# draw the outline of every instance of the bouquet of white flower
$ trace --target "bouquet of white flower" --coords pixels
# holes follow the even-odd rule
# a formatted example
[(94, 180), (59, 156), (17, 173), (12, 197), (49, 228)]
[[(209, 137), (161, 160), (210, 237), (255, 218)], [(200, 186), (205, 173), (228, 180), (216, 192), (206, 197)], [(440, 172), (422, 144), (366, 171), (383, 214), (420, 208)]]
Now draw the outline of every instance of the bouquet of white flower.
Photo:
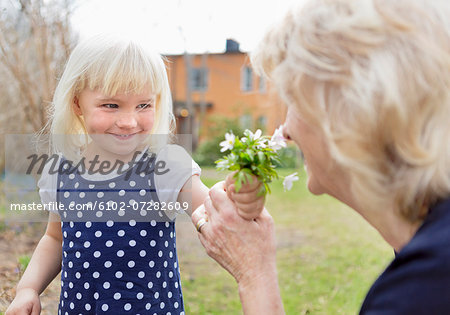
[[(231, 132), (225, 134), (225, 141), (220, 143), (222, 153), (229, 150), (231, 152), (222, 159), (216, 161), (218, 170), (225, 170), (236, 171), (234, 178), (236, 179), (235, 188), (237, 193), (243, 184), (248, 183), (252, 175), (256, 176), (263, 184), (261, 190), (261, 194), (265, 194), (270, 193), (270, 188), (268, 184), (274, 179), (279, 177), (275, 169), (275, 162), (279, 162), (277, 151), (286, 146), (285, 139), (282, 134), (282, 128), (281, 126), (274, 131), (273, 137), (263, 136), (260, 128), (254, 133), (247, 129), (244, 132), (244, 136), (240, 139)], [(284, 189), (291, 190), (293, 181), (299, 180), (296, 172), (285, 177), (283, 184)]]

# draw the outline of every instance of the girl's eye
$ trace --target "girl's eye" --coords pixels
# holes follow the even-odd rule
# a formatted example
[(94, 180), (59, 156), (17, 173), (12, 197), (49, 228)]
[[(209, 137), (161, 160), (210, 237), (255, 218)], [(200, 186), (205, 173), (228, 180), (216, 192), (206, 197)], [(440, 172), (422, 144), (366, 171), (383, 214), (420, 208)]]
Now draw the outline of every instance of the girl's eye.
[(103, 104), (102, 106), (109, 109), (113, 109), (118, 108), (118, 105), (116, 104)]
[(150, 103), (145, 103), (147, 104), (142, 104), (138, 105), (138, 109), (144, 109), (151, 108), (152, 106), (152, 104)]

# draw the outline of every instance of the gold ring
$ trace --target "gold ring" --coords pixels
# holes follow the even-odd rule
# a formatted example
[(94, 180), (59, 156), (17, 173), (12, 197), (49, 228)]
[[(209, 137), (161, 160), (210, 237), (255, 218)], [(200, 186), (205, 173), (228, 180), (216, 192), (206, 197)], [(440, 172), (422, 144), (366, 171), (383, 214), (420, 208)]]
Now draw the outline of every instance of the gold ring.
[(203, 225), (205, 225), (208, 221), (204, 218), (202, 218), (197, 222), (196, 227), (196, 228), (199, 233), (201, 233), (201, 229)]

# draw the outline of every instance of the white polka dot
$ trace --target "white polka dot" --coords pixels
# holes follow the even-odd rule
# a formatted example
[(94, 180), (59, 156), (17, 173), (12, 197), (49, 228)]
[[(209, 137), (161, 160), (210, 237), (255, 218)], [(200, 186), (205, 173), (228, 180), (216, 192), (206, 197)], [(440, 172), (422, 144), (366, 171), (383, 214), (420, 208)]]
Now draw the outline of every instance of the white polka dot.
[(163, 232), (161, 229), (159, 232), (159, 236), (162, 237), (163, 237)]
[(178, 263), (176, 261), (174, 264), (174, 265), (175, 270), (178, 266)]
[(62, 188), (64, 184), (61, 180), (59, 187)]
[(179, 284), (178, 286), (178, 282), (175, 282), (175, 288), (178, 288)]
[(99, 278), (100, 275), (99, 272), (94, 272), (92, 276), (94, 277), (92, 278)]
[(93, 255), (95, 258), (99, 258), (101, 256), (101, 252), (99, 251), (95, 251)]
[(132, 188), (133, 187), (136, 185), (136, 182), (134, 181), (130, 181), (129, 184)]
[(130, 226), (135, 226), (136, 225), (136, 221), (134, 220), (130, 220), (129, 223)]
[(90, 286), (88, 282), (85, 282), (84, 285), (84, 287), (86, 290), (89, 289)]
[(166, 222), (165, 225), (168, 229), (170, 225), (169, 222)]
[(173, 273), (171, 270), (169, 273), (169, 278), (173, 278)]
[(146, 192), (143, 188), (142, 191), (141, 189), (139, 193), (141, 196), (145, 196)]
[(173, 238), (173, 232), (170, 232), (170, 238)]
[(71, 268), (73, 267), (73, 262), (71, 261), (68, 262), (68, 267)]
[(178, 302), (175, 302), (174, 305), (175, 308), (178, 308), (179, 305)]
[(64, 231), (63, 234), (66, 239), (67, 237), (67, 231)]
[(113, 246), (113, 242), (110, 240), (109, 240), (104, 244), (108, 247), (112, 247)]
[(96, 237), (101, 237), (102, 233), (101, 231), (96, 231), (95, 234)]
[(148, 283), (148, 287), (149, 289), (153, 288), (153, 283), (151, 282)]
[(117, 250), (117, 256), (119, 257), (123, 257), (125, 253), (124, 252), (123, 250), (119, 250), (118, 252)]
[(167, 287), (167, 283), (165, 280), (162, 285), (164, 289)]
[(128, 289), (132, 289), (134, 285), (132, 282), (127, 282), (126, 286)]
[(173, 253), (171, 250), (169, 253), (169, 257), (172, 258), (173, 258)]
[(104, 282), (103, 285), (104, 290), (105, 289), (109, 289), (110, 287), (110, 283), (108, 282)]
[(164, 309), (165, 305), (164, 302), (161, 302), (160, 304), (160, 308), (163, 309)]
[(79, 195), (80, 198), (84, 198), (85, 196), (85, 192), (80, 192)]
[(150, 261), (149, 264), (150, 267), (153, 268), (155, 264), (155, 262), (154, 261)]
[(155, 220), (151, 220), (150, 224), (152, 225), (150, 226), (154, 226), (152, 227), (156, 226), (156, 221)]
[(125, 194), (125, 190), (121, 189), (123, 190), (120, 190), (118, 194), (120, 195), (118, 196), (124, 196)]
[(144, 209), (140, 211), (140, 215), (144, 217), (147, 215), (146, 209), (145, 211)]
[(82, 299), (82, 294), (81, 293), (77, 293), (76, 296), (77, 299), (80, 300)]
[(158, 256), (161, 257), (163, 256), (163, 252), (161, 250), (158, 252)]
[(144, 293), (139, 292), (136, 296), (136, 298), (140, 300), (141, 299), (142, 299), (144, 295), (142, 294)]
[(141, 271), (138, 273), (138, 277), (140, 278), (144, 278), (145, 276), (145, 272)]
[(114, 294), (114, 298), (115, 300), (119, 300), (121, 297), (121, 293), (118, 292)]
[(154, 297), (156, 299), (160, 298), (159, 297), (159, 292), (155, 292)]
[(64, 297), (67, 298), (68, 296), (68, 294), (65, 290), (64, 295)]
[(144, 237), (147, 235), (147, 231), (145, 230), (141, 230), (140, 233), (141, 236)]
[(85, 248), (89, 248), (91, 244), (89, 243), (91, 242), (88, 241), (84, 242), (84, 246)]
[(69, 288), (71, 288), (72, 290), (73, 286), (74, 286), (72, 282), (69, 282)]
[(105, 311), (106, 311), (110, 308), (109, 307), (107, 304), (103, 304), (102, 306), (102, 310)]
[(78, 271), (75, 275), (76, 278), (79, 279), (81, 278), (81, 273), (79, 272)]
[(85, 225), (88, 229), (89, 228), (92, 226), (92, 222), (88, 221), (85, 223)]
[(103, 216), (103, 212), (101, 211), (97, 211), (96, 214), (96, 216), (100, 218), (101, 217)]
[(70, 197), (70, 193), (66, 191), (64, 194), (65, 199), (66, 198)]
[(71, 302), (69, 306), (70, 306), (71, 309), (74, 309), (75, 306), (73, 302)]
[(124, 216), (125, 215), (125, 211), (123, 210), (119, 210), (118, 213), (119, 216)]
[(72, 221), (71, 220), (69, 224), (70, 228), (73, 228), (74, 226), (74, 222)]
[(164, 261), (164, 267), (167, 268), (168, 264), (168, 262), (166, 261)]
[(109, 187), (112, 188), (113, 188), (117, 185), (113, 182), (111, 182), (110, 184), (109, 182)]
[(108, 220), (106, 223), (106, 224), (108, 227), (112, 227), (114, 224), (115, 223), (111, 220)]
[(69, 247), (72, 248), (74, 245), (73, 241), (70, 241), (69, 243)]
[(83, 216), (83, 213), (80, 211), (77, 212), (77, 217), (80, 218)]
[(154, 247), (156, 244), (157, 243), (153, 240), (151, 241), (150, 242), (150, 246)]
[(96, 301), (99, 297), (99, 295), (96, 291), (93, 296)]
[(102, 192), (98, 192), (97, 195), (98, 198), (102, 198), (104, 195), (104, 193)]
[(145, 250), (141, 250), (139, 254), (140, 254), (141, 257), (145, 257), (146, 255), (146, 251)]
[(91, 189), (95, 188), (95, 185), (93, 184), (89, 184), (89, 188)]
[(121, 237), (125, 235), (125, 231), (124, 230), (120, 230), (116, 233), (119, 234), (117, 235)]
[(133, 247), (136, 245), (136, 241), (134, 240), (130, 240), (129, 243), (130, 246)]
[(116, 278), (120, 278), (118, 279), (122, 278), (123, 274), (121, 271), (117, 271), (115, 274)]
[(83, 266), (85, 269), (89, 268), (89, 262), (85, 262), (84, 261)]
[(145, 307), (147, 309), (145, 310), (150, 310), (151, 306), (150, 302), (149, 304), (148, 302)]
[(132, 206), (137, 202), (133, 199), (130, 199), (129, 201), (129, 205)]
[(172, 293), (170, 290), (168, 293), (168, 298), (172, 298)]
[(87, 311), (91, 310), (91, 305), (90, 304), (86, 304), (85, 307), (85, 308)]
[(156, 277), (159, 279), (161, 277), (161, 273), (159, 270), (156, 274)]
[(128, 267), (133, 268), (135, 266), (135, 262), (133, 261), (129, 261), (128, 263)]
[(105, 261), (104, 265), (106, 268), (110, 268), (112, 266), (112, 262), (110, 261)]

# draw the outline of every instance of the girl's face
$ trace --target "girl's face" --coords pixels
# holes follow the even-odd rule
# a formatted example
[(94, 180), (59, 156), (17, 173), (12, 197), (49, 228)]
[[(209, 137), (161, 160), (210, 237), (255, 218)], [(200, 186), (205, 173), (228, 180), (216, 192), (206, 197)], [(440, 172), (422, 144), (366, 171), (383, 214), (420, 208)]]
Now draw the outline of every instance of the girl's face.
[(339, 199), (340, 195), (340, 189), (345, 181), (345, 176), (333, 161), (331, 157), (322, 132), (318, 127), (310, 125), (302, 118), (296, 109), (291, 106), (288, 109), (286, 120), (283, 129), (284, 137), (293, 140), (301, 150), (304, 156), (304, 165), (307, 176), (307, 185), (310, 192), (317, 195), (325, 193), (332, 195)]
[(128, 94), (120, 93), (114, 96), (107, 96), (96, 90), (84, 89), (74, 100), (74, 109), (76, 114), (83, 117), (86, 130), (93, 140), (88, 149), (89, 155), (97, 155), (104, 160), (114, 160), (118, 159), (127, 162), (131, 159), (136, 150), (139, 149), (142, 142), (151, 131), (154, 123), (156, 95), (149, 91), (139, 94)]

